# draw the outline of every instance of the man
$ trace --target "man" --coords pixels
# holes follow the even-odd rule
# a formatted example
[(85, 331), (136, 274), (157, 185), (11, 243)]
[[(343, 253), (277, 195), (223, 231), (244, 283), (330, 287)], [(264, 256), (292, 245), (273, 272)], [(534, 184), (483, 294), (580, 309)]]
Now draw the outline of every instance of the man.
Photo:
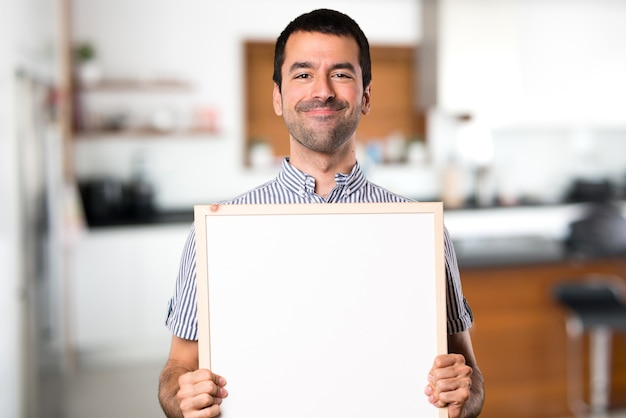
[[(277, 178), (223, 204), (394, 202), (405, 202), (409, 200), (367, 182), (355, 158), (355, 134), (361, 115), (367, 115), (370, 109), (371, 87), (371, 67), (368, 41), (356, 22), (342, 13), (323, 9), (302, 15), (290, 23), (278, 38), (275, 51), (273, 105), (277, 115), (282, 116), (290, 134), (290, 157), (285, 159)], [(219, 415), (221, 402), (228, 396), (225, 378), (207, 369), (198, 370), (195, 252), (195, 232), (192, 228), (184, 250), (175, 292), (168, 313), (167, 324), (173, 335), (169, 357), (160, 377), (159, 399), (167, 417), (214, 417)], [(434, 361), (424, 392), (430, 402), (437, 407), (448, 407), (450, 418), (467, 418), (479, 416), (484, 396), (482, 376), (477, 366), (469, 334), (473, 318), (470, 310), (462, 294), (455, 254), (448, 234), (445, 230), (446, 256), (448, 339), (449, 354), (438, 356)], [(271, 402), (281, 402), (275, 398), (259, 408), (271, 409)]]

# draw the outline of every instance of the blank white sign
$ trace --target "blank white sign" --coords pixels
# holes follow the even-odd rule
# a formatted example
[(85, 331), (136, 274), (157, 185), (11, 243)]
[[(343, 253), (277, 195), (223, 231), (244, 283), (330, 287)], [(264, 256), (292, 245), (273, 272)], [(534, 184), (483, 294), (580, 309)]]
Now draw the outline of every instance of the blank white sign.
[(445, 284), (442, 207), (441, 203), (387, 203), (383, 204), (251, 205), (195, 206), (197, 257), (200, 367), (209, 368), (227, 378), (229, 395), (222, 405), (222, 417), (227, 418), (271, 417), (276, 418), (369, 418), (446, 417), (448, 411), (431, 406), (423, 393), (428, 372), (436, 355), (446, 351), (445, 318)]

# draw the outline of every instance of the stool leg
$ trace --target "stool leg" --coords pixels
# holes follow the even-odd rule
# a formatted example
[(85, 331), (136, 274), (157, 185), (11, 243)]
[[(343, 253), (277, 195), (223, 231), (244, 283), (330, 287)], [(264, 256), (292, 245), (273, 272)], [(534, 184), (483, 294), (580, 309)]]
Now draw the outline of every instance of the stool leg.
[(608, 327), (595, 327), (590, 331), (591, 371), (590, 369), (591, 379), (591, 387), (590, 400), (592, 413), (594, 417), (602, 418), (608, 416), (610, 386), (611, 345), (612, 336), (611, 331)]
[(567, 351), (567, 384), (568, 402), (571, 412), (577, 417), (584, 417), (589, 411), (588, 404), (584, 401), (583, 388), (583, 372), (582, 339), (584, 330), (582, 324), (576, 316), (571, 316), (567, 319), (566, 328), (568, 338)]

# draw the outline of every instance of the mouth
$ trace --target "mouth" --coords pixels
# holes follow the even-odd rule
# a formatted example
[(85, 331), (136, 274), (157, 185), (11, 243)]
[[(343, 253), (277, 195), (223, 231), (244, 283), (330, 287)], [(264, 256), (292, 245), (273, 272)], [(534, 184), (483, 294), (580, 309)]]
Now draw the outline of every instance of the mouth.
[(316, 108), (303, 112), (310, 116), (315, 117), (329, 117), (335, 115), (337, 112), (337, 110), (329, 108)]
[(332, 100), (329, 100), (325, 102), (317, 101), (312, 101), (302, 102), (297, 105), (296, 109), (301, 112), (306, 113), (311, 116), (318, 117), (327, 117), (335, 115), (339, 111), (340, 111), (347, 107), (346, 103)]

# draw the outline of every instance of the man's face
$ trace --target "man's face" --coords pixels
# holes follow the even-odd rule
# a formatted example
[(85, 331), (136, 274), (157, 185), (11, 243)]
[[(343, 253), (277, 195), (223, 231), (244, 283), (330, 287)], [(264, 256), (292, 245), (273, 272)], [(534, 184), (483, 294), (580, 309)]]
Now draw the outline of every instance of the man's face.
[(363, 90), (362, 73), (359, 63), (359, 47), (352, 37), (330, 35), (314, 32), (295, 32), (288, 39), (285, 50), (285, 58), (282, 68), (282, 92), (274, 85), (273, 101), (276, 114), (282, 115), (291, 137), (306, 148), (317, 152), (330, 153), (336, 150), (353, 137), (362, 114), (368, 114), (370, 107), (370, 86)]

